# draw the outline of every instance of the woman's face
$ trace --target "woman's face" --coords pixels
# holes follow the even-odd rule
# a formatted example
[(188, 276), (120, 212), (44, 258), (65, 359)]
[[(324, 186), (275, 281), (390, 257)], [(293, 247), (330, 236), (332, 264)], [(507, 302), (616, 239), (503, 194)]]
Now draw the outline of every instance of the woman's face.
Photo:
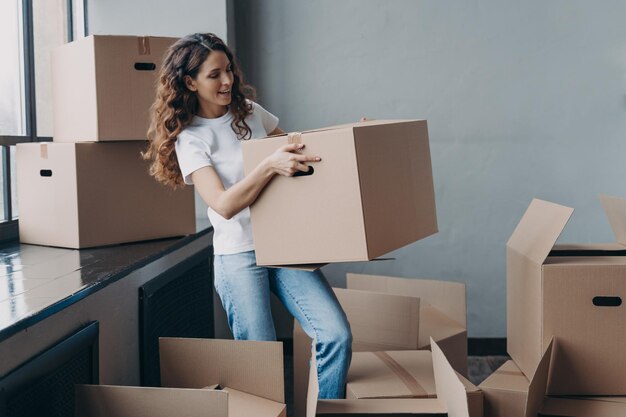
[(195, 79), (188, 76), (186, 78), (186, 84), (188, 89), (196, 92), (200, 103), (200, 116), (210, 118), (221, 117), (226, 111), (227, 107), (231, 102), (231, 89), (234, 78), (230, 61), (225, 53), (221, 51), (211, 51), (207, 58), (201, 66)]

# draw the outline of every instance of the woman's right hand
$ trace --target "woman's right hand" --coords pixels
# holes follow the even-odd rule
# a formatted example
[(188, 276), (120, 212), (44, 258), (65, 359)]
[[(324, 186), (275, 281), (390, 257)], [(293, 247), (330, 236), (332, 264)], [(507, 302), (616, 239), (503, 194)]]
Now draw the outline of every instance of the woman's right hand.
[(298, 171), (307, 172), (309, 168), (306, 162), (317, 162), (321, 161), (321, 158), (317, 156), (309, 156), (298, 153), (300, 151), (304, 148), (305, 144), (288, 144), (279, 148), (273, 153), (267, 157), (265, 161), (269, 166), (273, 173), (285, 176), (293, 176)]

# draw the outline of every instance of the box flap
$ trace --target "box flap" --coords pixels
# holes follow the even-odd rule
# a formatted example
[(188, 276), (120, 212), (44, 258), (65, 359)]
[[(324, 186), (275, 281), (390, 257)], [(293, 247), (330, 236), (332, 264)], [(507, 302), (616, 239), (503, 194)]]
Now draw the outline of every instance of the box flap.
[(432, 398), (436, 397), (431, 351), (418, 351), (406, 350), (408, 351), (364, 352), (354, 352), (347, 379), (346, 394), (346, 399), (385, 398)]
[(571, 216), (574, 209), (538, 199), (534, 199), (531, 203), (508, 241), (507, 246), (513, 250), (525, 256), (537, 264), (542, 264), (546, 258)]
[(352, 330), (353, 340), (353, 351), (391, 350), (414, 349), (418, 348), (420, 298), (379, 293), (367, 291), (333, 288), (342, 307), (346, 314)]
[(228, 393), (228, 417), (248, 417), (252, 416), (259, 417), (282, 417), (286, 416), (286, 405), (260, 397), (242, 392), (228, 387), (226, 387), (222, 390)]
[(435, 341), (431, 337), (431, 345), (434, 375), (438, 400), (440, 400), (447, 407), (448, 416), (453, 417), (469, 417), (469, 410), (466, 391), (464, 384), (460, 381), (456, 373)]
[(175, 338), (159, 338), (161, 381), (163, 386), (197, 388), (216, 383), (281, 403), (285, 403), (284, 394), (283, 351), (281, 342)]
[(525, 417), (536, 417), (543, 404), (547, 389), (548, 377), (552, 355), (554, 339), (551, 339), (546, 348), (534, 374), (530, 381), (526, 406)]
[(482, 389), (490, 389), (503, 390), (524, 393), (528, 392), (530, 382), (516, 364), (513, 360), (508, 360), (493, 373), (482, 382), (478, 387)]
[(228, 394), (224, 391), (201, 389), (161, 388), (124, 386), (92, 385), (75, 385), (75, 417), (169, 417), (179, 415), (183, 409), (186, 417), (207, 417), (207, 410), (211, 410), (211, 416), (220, 417), (229, 417), (228, 408)]
[[(456, 282), (432, 280), (407, 278), (347, 273), (346, 284), (347, 289), (355, 289), (380, 292), (389, 294), (420, 297), (422, 311), (426, 304), (430, 304), (466, 328), (466, 288), (464, 283)], [(425, 340), (425, 346), (430, 342)]]
[(626, 199), (605, 195), (600, 195), (600, 200), (617, 241), (622, 245), (626, 245)]

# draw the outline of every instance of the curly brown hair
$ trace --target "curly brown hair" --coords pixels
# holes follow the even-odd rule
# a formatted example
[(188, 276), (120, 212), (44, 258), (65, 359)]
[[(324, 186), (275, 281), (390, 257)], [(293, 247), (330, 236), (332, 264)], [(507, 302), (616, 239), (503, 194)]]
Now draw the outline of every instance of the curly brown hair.
[(147, 136), (150, 142), (146, 151), (141, 154), (144, 159), (151, 161), (149, 173), (158, 181), (173, 188), (184, 185), (183, 179), (175, 152), (175, 143), (180, 132), (189, 125), (199, 109), (199, 103), (196, 93), (186, 88), (185, 77), (196, 78), (201, 66), (212, 51), (221, 51), (225, 53), (230, 62), (234, 79), (231, 89), (231, 102), (228, 109), (234, 115), (231, 127), (239, 139), (249, 139), (252, 131), (244, 119), (252, 112), (252, 104), (245, 99), (254, 100), (255, 94), (254, 89), (245, 83), (234, 54), (220, 38), (211, 33), (196, 33), (180, 39), (169, 48), (164, 58), (157, 82), (156, 98), (151, 108), (151, 120)]

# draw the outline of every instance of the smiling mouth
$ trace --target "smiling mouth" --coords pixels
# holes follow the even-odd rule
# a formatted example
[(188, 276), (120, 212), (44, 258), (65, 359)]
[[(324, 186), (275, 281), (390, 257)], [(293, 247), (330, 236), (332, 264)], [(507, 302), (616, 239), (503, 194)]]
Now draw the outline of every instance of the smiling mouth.
[(230, 88), (229, 90), (221, 91), (218, 92), (218, 94), (223, 95), (229, 95), (231, 92)]

